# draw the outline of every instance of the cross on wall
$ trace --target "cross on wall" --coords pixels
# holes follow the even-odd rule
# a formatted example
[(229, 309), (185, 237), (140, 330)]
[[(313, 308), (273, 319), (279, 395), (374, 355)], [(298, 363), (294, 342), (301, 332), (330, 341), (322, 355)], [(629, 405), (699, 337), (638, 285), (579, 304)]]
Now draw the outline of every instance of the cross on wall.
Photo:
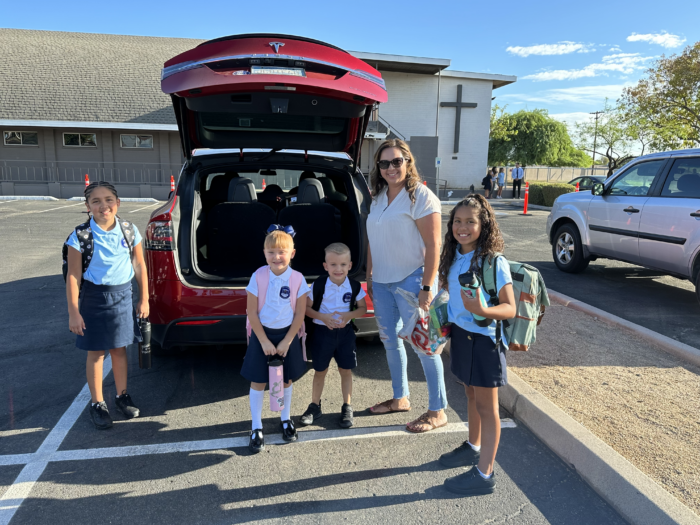
[(456, 110), (454, 143), (454, 153), (459, 153), (459, 144), (461, 120), (461, 110), (464, 108), (476, 108), (478, 103), (462, 102), (462, 85), (457, 85), (457, 102), (441, 102), (439, 107), (454, 107)]

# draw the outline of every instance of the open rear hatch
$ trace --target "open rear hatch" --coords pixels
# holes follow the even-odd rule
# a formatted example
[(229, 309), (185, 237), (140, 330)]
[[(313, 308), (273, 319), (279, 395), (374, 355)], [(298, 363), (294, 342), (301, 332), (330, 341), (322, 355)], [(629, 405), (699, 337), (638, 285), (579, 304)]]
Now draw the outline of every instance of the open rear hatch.
[(345, 51), (325, 43), (300, 37), (283, 35), (251, 34), (226, 37), (206, 42), (166, 62), (162, 72), (161, 90), (171, 95), (185, 156), (189, 161), (195, 148), (225, 149), (231, 148), (296, 149), (349, 153), (356, 166), (372, 106), (388, 101), (385, 85), (378, 71)]

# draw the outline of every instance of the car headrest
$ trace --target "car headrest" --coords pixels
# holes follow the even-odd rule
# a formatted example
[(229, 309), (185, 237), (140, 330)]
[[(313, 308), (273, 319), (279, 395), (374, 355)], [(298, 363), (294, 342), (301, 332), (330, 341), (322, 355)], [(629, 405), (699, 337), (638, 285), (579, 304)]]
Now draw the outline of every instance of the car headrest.
[(260, 196), (278, 196), (284, 193), (283, 189), (278, 185), (274, 184), (270, 184), (266, 186), (266, 188), (262, 191)]
[(306, 179), (300, 182), (297, 197), (297, 203), (314, 204), (320, 204), (324, 202), (325, 194), (321, 183), (316, 179)]
[(340, 192), (336, 190), (332, 179), (325, 177), (318, 179), (320, 181), (325, 193), (326, 197), (332, 200), (344, 201), (348, 200), (346, 196)]
[(256, 202), (257, 198), (253, 181), (247, 178), (234, 178), (229, 185), (227, 202)]
[(677, 189), (682, 192), (694, 193), (695, 194), (700, 193), (700, 175), (696, 174), (683, 174), (677, 181)]

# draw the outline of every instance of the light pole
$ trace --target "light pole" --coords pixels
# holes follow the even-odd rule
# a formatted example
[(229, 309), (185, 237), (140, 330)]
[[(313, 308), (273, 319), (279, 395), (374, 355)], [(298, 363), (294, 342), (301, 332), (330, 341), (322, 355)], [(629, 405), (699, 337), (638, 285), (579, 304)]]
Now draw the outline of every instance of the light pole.
[(600, 114), (604, 113), (604, 111), (595, 111), (597, 112), (592, 112), (589, 114), (594, 115), (595, 115), (595, 129), (594, 134), (593, 157), (593, 161), (591, 177), (592, 176), (594, 175), (595, 161), (596, 148), (597, 136), (597, 126), (599, 115)]

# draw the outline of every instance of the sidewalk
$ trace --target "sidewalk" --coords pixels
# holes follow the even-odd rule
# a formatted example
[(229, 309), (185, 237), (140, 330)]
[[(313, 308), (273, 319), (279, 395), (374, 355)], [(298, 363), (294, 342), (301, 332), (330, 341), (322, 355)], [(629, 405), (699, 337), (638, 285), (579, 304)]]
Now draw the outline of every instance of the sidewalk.
[(668, 354), (661, 349), (631, 333), (598, 321), (594, 317), (554, 303), (548, 310), (538, 332), (538, 340), (530, 352), (508, 352), (508, 367), (521, 378), (696, 513), (700, 514), (700, 373), (700, 368)]

